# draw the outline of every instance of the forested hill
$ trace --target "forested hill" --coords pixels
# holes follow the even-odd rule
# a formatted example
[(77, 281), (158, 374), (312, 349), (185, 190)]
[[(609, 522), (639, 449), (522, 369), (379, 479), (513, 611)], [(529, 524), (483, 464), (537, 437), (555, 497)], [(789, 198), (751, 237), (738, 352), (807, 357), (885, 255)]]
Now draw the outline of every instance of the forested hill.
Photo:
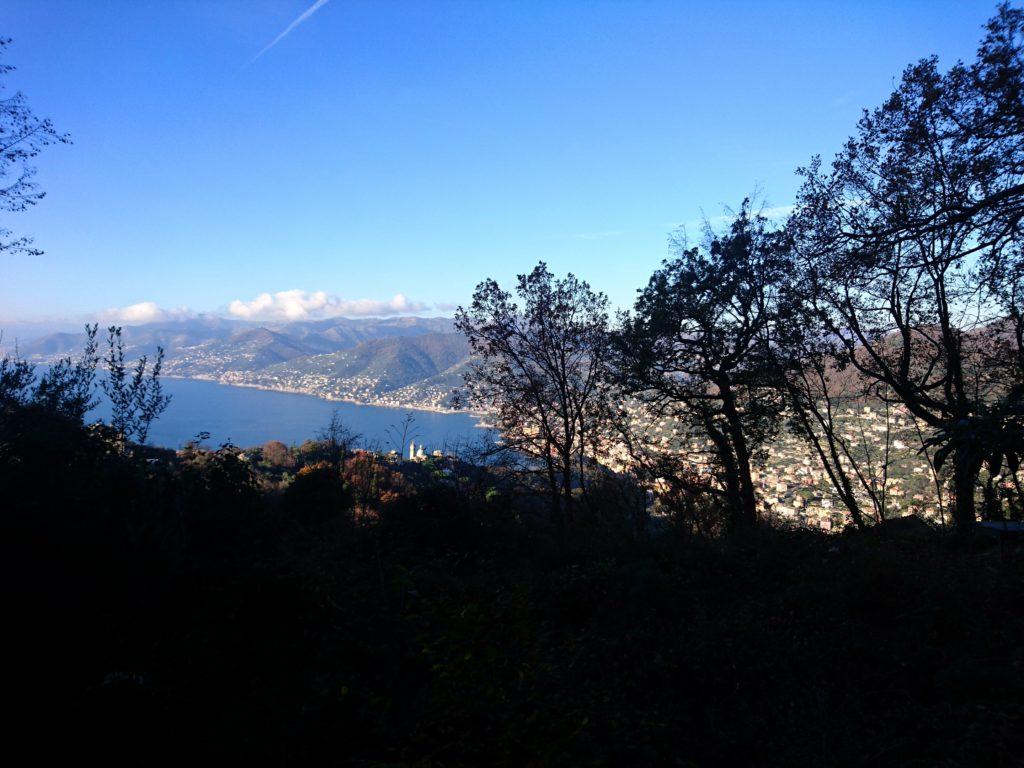
[(404, 387), (435, 376), (465, 363), (469, 355), (469, 347), (464, 337), (457, 333), (431, 333), (412, 337), (379, 338), (364, 342), (353, 348), (329, 354), (301, 358), (267, 368), (267, 372), (281, 375), (296, 374), (316, 374), (335, 379), (343, 379), (360, 376), (376, 379), (386, 390)]

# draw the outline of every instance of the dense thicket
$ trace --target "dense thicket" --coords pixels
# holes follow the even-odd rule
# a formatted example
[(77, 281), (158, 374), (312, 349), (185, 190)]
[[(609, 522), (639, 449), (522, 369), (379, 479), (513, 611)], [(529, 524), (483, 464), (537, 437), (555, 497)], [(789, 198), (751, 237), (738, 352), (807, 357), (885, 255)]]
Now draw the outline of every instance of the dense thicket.
[[(517, 498), (499, 476), (466, 465), (390, 464), (373, 455), (353, 454), (340, 479), (315, 443), (282, 455), (280, 448), (120, 452), (115, 435), (19, 405), (5, 408), (0, 425), (0, 477), (5, 493), (0, 532), (6, 589), (4, 690), (11, 707), (3, 752), (17, 764), (102, 756), (106, 761), (178, 764), (181, 759), (288, 764), (309, 761), (346, 765), (705, 765), (1010, 764), (1021, 750), (1022, 564), (1020, 552), (988, 546), (966, 553), (935, 540), (758, 531), (715, 541), (690, 537), (679, 528), (636, 539), (621, 527), (578, 524), (564, 546), (553, 533), (544, 505)], [(281, 472), (296, 473), (282, 495)]]

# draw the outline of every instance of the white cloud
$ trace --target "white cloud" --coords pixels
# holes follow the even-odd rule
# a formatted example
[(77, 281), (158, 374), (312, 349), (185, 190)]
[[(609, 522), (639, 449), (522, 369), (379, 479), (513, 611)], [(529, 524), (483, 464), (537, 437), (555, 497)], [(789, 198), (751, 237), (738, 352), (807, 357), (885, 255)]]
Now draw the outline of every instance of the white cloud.
[(110, 308), (97, 314), (97, 320), (104, 322), (131, 324), (142, 324), (160, 321), (179, 320), (194, 317), (195, 313), (184, 306), (176, 308), (161, 308), (154, 302), (146, 301), (119, 308)]
[(261, 50), (251, 61), (254, 62), (276, 45), (297, 27), (307, 20), (330, 0), (317, 0), (312, 5), (296, 18), (276, 37)]
[(364, 300), (345, 300), (322, 291), (307, 292), (298, 288), (274, 293), (264, 293), (249, 301), (234, 300), (229, 306), (230, 315), (245, 319), (267, 319), (298, 320), (317, 319), (343, 316), (356, 317), (401, 315), (424, 311), (428, 306), (420, 302), (411, 301), (401, 294), (397, 294), (389, 301)]
[[(307, 320), (340, 317), (378, 317), (420, 313), (431, 309), (431, 305), (411, 300), (399, 293), (389, 300), (345, 300), (323, 291), (308, 291), (294, 289), (272, 293), (262, 293), (250, 301), (234, 300), (228, 307), (228, 316), (250, 320)], [(156, 322), (165, 322), (216, 316), (206, 313), (198, 313), (185, 306), (167, 308), (149, 300), (125, 306), (109, 308), (93, 315), (93, 319), (104, 324), (137, 325)]]

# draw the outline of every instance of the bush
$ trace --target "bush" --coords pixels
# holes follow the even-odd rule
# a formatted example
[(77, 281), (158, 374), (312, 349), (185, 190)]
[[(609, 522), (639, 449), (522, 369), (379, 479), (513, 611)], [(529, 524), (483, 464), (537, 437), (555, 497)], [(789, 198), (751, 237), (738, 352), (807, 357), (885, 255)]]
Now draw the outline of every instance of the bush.
[(285, 490), (284, 505), (287, 512), (296, 519), (312, 525), (320, 525), (327, 521), (341, 518), (352, 519), (352, 494), (332, 465), (326, 462), (318, 462), (302, 468)]

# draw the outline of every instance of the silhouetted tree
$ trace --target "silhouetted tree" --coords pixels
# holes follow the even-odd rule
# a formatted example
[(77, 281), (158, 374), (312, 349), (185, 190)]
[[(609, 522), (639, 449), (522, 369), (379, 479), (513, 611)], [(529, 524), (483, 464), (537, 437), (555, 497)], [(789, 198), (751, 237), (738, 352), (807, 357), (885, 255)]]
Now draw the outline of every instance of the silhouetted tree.
[[(750, 202), (745, 200), (726, 233), (718, 237), (709, 231), (705, 246), (689, 248), (677, 241), (677, 254), (657, 270), (639, 297), (632, 313), (623, 315), (618, 339), (619, 369), (625, 389), (642, 407), (647, 423), (667, 418), (681, 427), (681, 441), (707, 437), (712, 445), (712, 461), (733, 527), (751, 526), (758, 516), (751, 467), (755, 453), (776, 430), (781, 408), (770, 345), (777, 309), (777, 292), (788, 263), (780, 234), (770, 231), (766, 219), (751, 212)], [(676, 444), (671, 446), (680, 461), (688, 462)], [(686, 476), (682, 466), (676, 476)]]
[[(9, 213), (22, 212), (39, 202), (45, 196), (34, 180), (36, 170), (30, 163), (47, 145), (69, 142), (69, 136), (58, 132), (49, 119), (41, 119), (34, 115), (21, 91), (5, 96), (7, 75), (15, 69), (12, 65), (0, 63), (0, 212)], [(37, 255), (43, 252), (32, 247), (32, 239), (24, 236), (18, 237), (8, 228), (0, 225), (0, 251), (21, 252)], [(4, 54), (12, 40), (0, 38), (0, 57)]]
[(975, 522), (975, 485), (983, 463), (998, 467), (1005, 457), (992, 455), (993, 436), (1005, 431), (1005, 405), (1018, 389), (1021, 340), (1013, 336), (1014, 302), (1019, 302), (1021, 221), (1024, 216), (1024, 135), (1019, 96), (1024, 86), (1021, 12), (1003, 5), (971, 66), (959, 64), (943, 75), (933, 57), (907, 68), (895, 93), (880, 107), (864, 115), (855, 134), (825, 171), (817, 158), (802, 172), (805, 179), (791, 227), (802, 263), (805, 296), (815, 311), (815, 319), (839, 346), (840, 360), (868, 380), (888, 387), (910, 412), (935, 432), (934, 461), (938, 469), (950, 455), (956, 491), (955, 522), (964, 532)]
[(5, 355), (0, 361), (0, 407), (4, 406), (13, 407), (27, 404), (35, 377), (35, 366), (28, 361), (15, 354), (13, 355)]
[(504, 449), (520, 452), (539, 463), (547, 483), (552, 519), (560, 531), (573, 512), (573, 476), (585, 480), (578, 470), (601, 453), (601, 431), (612, 402), (607, 298), (571, 274), (562, 279), (556, 279), (542, 262), (531, 273), (518, 276), (516, 291), (520, 305), (492, 279), (478, 284), (470, 307), (457, 310), (455, 325), (468, 339), (473, 353), (462, 394), (470, 405), (487, 412), (501, 434)]
[(327, 455), (327, 460), (337, 473), (343, 471), (345, 463), (352, 448), (362, 436), (352, 431), (344, 422), (339, 412), (336, 408), (332, 413), (331, 418), (327, 425), (319, 432), (318, 437), (323, 444)]
[(87, 412), (95, 405), (95, 373), (99, 360), (96, 338), (97, 325), (87, 326), (83, 350), (77, 360), (67, 356), (47, 367), (41, 375), (37, 375), (36, 366), (16, 355), (0, 358), (0, 406), (7, 405), (26, 407), (32, 405), (51, 415), (67, 418), (81, 424)]
[(99, 359), (96, 336), (98, 327), (94, 324), (85, 328), (86, 338), (83, 350), (78, 359), (73, 361), (70, 356), (63, 358), (50, 366), (40, 378), (34, 397), (35, 401), (48, 410), (65, 416), (79, 422), (83, 421), (85, 415), (96, 403), (95, 396), (95, 374)]
[(168, 407), (171, 397), (163, 394), (162, 385), (159, 379), (164, 355), (163, 347), (158, 347), (156, 358), (151, 366), (146, 355), (141, 356), (132, 368), (125, 362), (121, 327), (111, 326), (108, 330), (108, 353), (105, 361), (108, 371), (107, 378), (102, 382), (102, 386), (111, 404), (111, 427), (115, 430), (123, 450), (127, 450), (128, 441), (133, 440), (141, 445), (145, 443), (152, 423)]

